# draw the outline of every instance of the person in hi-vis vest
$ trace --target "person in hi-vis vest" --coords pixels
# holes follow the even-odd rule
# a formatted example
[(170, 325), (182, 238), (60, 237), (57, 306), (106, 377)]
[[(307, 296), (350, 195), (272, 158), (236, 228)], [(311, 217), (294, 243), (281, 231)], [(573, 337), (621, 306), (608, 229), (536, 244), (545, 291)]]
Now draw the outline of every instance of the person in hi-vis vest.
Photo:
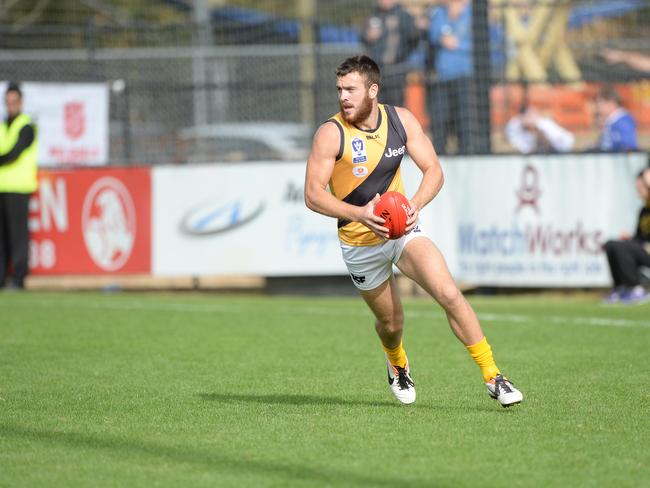
[(18, 84), (10, 82), (5, 94), (6, 118), (0, 125), (0, 284), (9, 289), (20, 290), (24, 288), (25, 279), (28, 273), (29, 236), (28, 225), (28, 209), (30, 196), (37, 188), (37, 144), (36, 129), (30, 117), (22, 112), (22, 93)]

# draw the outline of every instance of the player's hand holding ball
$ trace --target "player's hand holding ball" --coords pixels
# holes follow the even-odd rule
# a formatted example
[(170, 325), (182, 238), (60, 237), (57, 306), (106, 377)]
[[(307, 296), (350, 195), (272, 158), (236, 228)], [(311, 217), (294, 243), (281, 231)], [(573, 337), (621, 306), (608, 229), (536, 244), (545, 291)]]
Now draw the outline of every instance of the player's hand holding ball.
[(412, 208), (411, 204), (403, 194), (395, 191), (390, 191), (383, 194), (379, 199), (374, 208), (374, 213), (385, 220), (384, 226), (388, 229), (388, 233), (386, 237), (389, 239), (398, 239), (412, 229), (418, 214)]
[(419, 208), (411, 201), (409, 201), (410, 208), (409, 209), (408, 218), (406, 222), (406, 229), (405, 234), (410, 233), (416, 226), (418, 222), (419, 214)]
[(384, 238), (388, 238), (389, 234), (389, 230), (385, 225), (385, 219), (377, 214), (375, 211), (376, 206), (380, 200), (380, 195), (376, 194), (374, 198), (363, 207), (361, 207), (361, 215), (358, 220), (360, 222), (370, 229), (378, 236)]

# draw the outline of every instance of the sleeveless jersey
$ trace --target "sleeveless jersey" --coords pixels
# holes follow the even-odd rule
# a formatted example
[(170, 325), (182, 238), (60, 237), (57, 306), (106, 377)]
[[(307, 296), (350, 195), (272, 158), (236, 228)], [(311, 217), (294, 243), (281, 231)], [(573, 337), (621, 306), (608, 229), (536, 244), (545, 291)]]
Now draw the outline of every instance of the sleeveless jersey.
[[(372, 130), (363, 130), (345, 121), (340, 112), (327, 120), (338, 126), (340, 133), (340, 148), (329, 184), (330, 191), (338, 199), (356, 206), (365, 206), (377, 193), (382, 194), (388, 191), (396, 191), (405, 194), (400, 171), (400, 165), (406, 149), (406, 132), (393, 106), (379, 104), (378, 126)], [(343, 243), (354, 246), (368, 246), (384, 242), (366, 226), (358, 222), (352, 222), (338, 219), (339, 238)]]

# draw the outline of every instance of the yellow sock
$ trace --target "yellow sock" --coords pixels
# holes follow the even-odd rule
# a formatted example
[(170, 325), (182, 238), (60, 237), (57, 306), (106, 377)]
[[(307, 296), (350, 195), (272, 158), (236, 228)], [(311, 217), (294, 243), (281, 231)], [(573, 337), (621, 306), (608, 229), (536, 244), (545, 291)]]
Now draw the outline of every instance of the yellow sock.
[(390, 362), (394, 366), (399, 366), (400, 368), (404, 368), (407, 362), (405, 350), (404, 350), (402, 341), (401, 341), (398, 347), (392, 349), (388, 348), (382, 344), (382, 346)]
[(487, 382), (492, 378), (496, 377), (500, 372), (494, 360), (491, 348), (485, 336), (484, 336), (482, 340), (474, 345), (466, 346), (466, 347), (473, 359), (480, 368), (485, 382)]

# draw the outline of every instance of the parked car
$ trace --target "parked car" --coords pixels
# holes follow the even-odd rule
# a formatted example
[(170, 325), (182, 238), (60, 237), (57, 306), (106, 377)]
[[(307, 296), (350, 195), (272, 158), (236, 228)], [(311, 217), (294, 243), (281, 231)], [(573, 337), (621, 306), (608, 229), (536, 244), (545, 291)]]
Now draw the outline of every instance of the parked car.
[(181, 149), (178, 160), (190, 163), (219, 162), (226, 161), (252, 161), (305, 160), (309, 152), (313, 130), (307, 126), (295, 123), (275, 122), (244, 122), (240, 123), (222, 123), (191, 127), (183, 129), (179, 132), (179, 145)]

